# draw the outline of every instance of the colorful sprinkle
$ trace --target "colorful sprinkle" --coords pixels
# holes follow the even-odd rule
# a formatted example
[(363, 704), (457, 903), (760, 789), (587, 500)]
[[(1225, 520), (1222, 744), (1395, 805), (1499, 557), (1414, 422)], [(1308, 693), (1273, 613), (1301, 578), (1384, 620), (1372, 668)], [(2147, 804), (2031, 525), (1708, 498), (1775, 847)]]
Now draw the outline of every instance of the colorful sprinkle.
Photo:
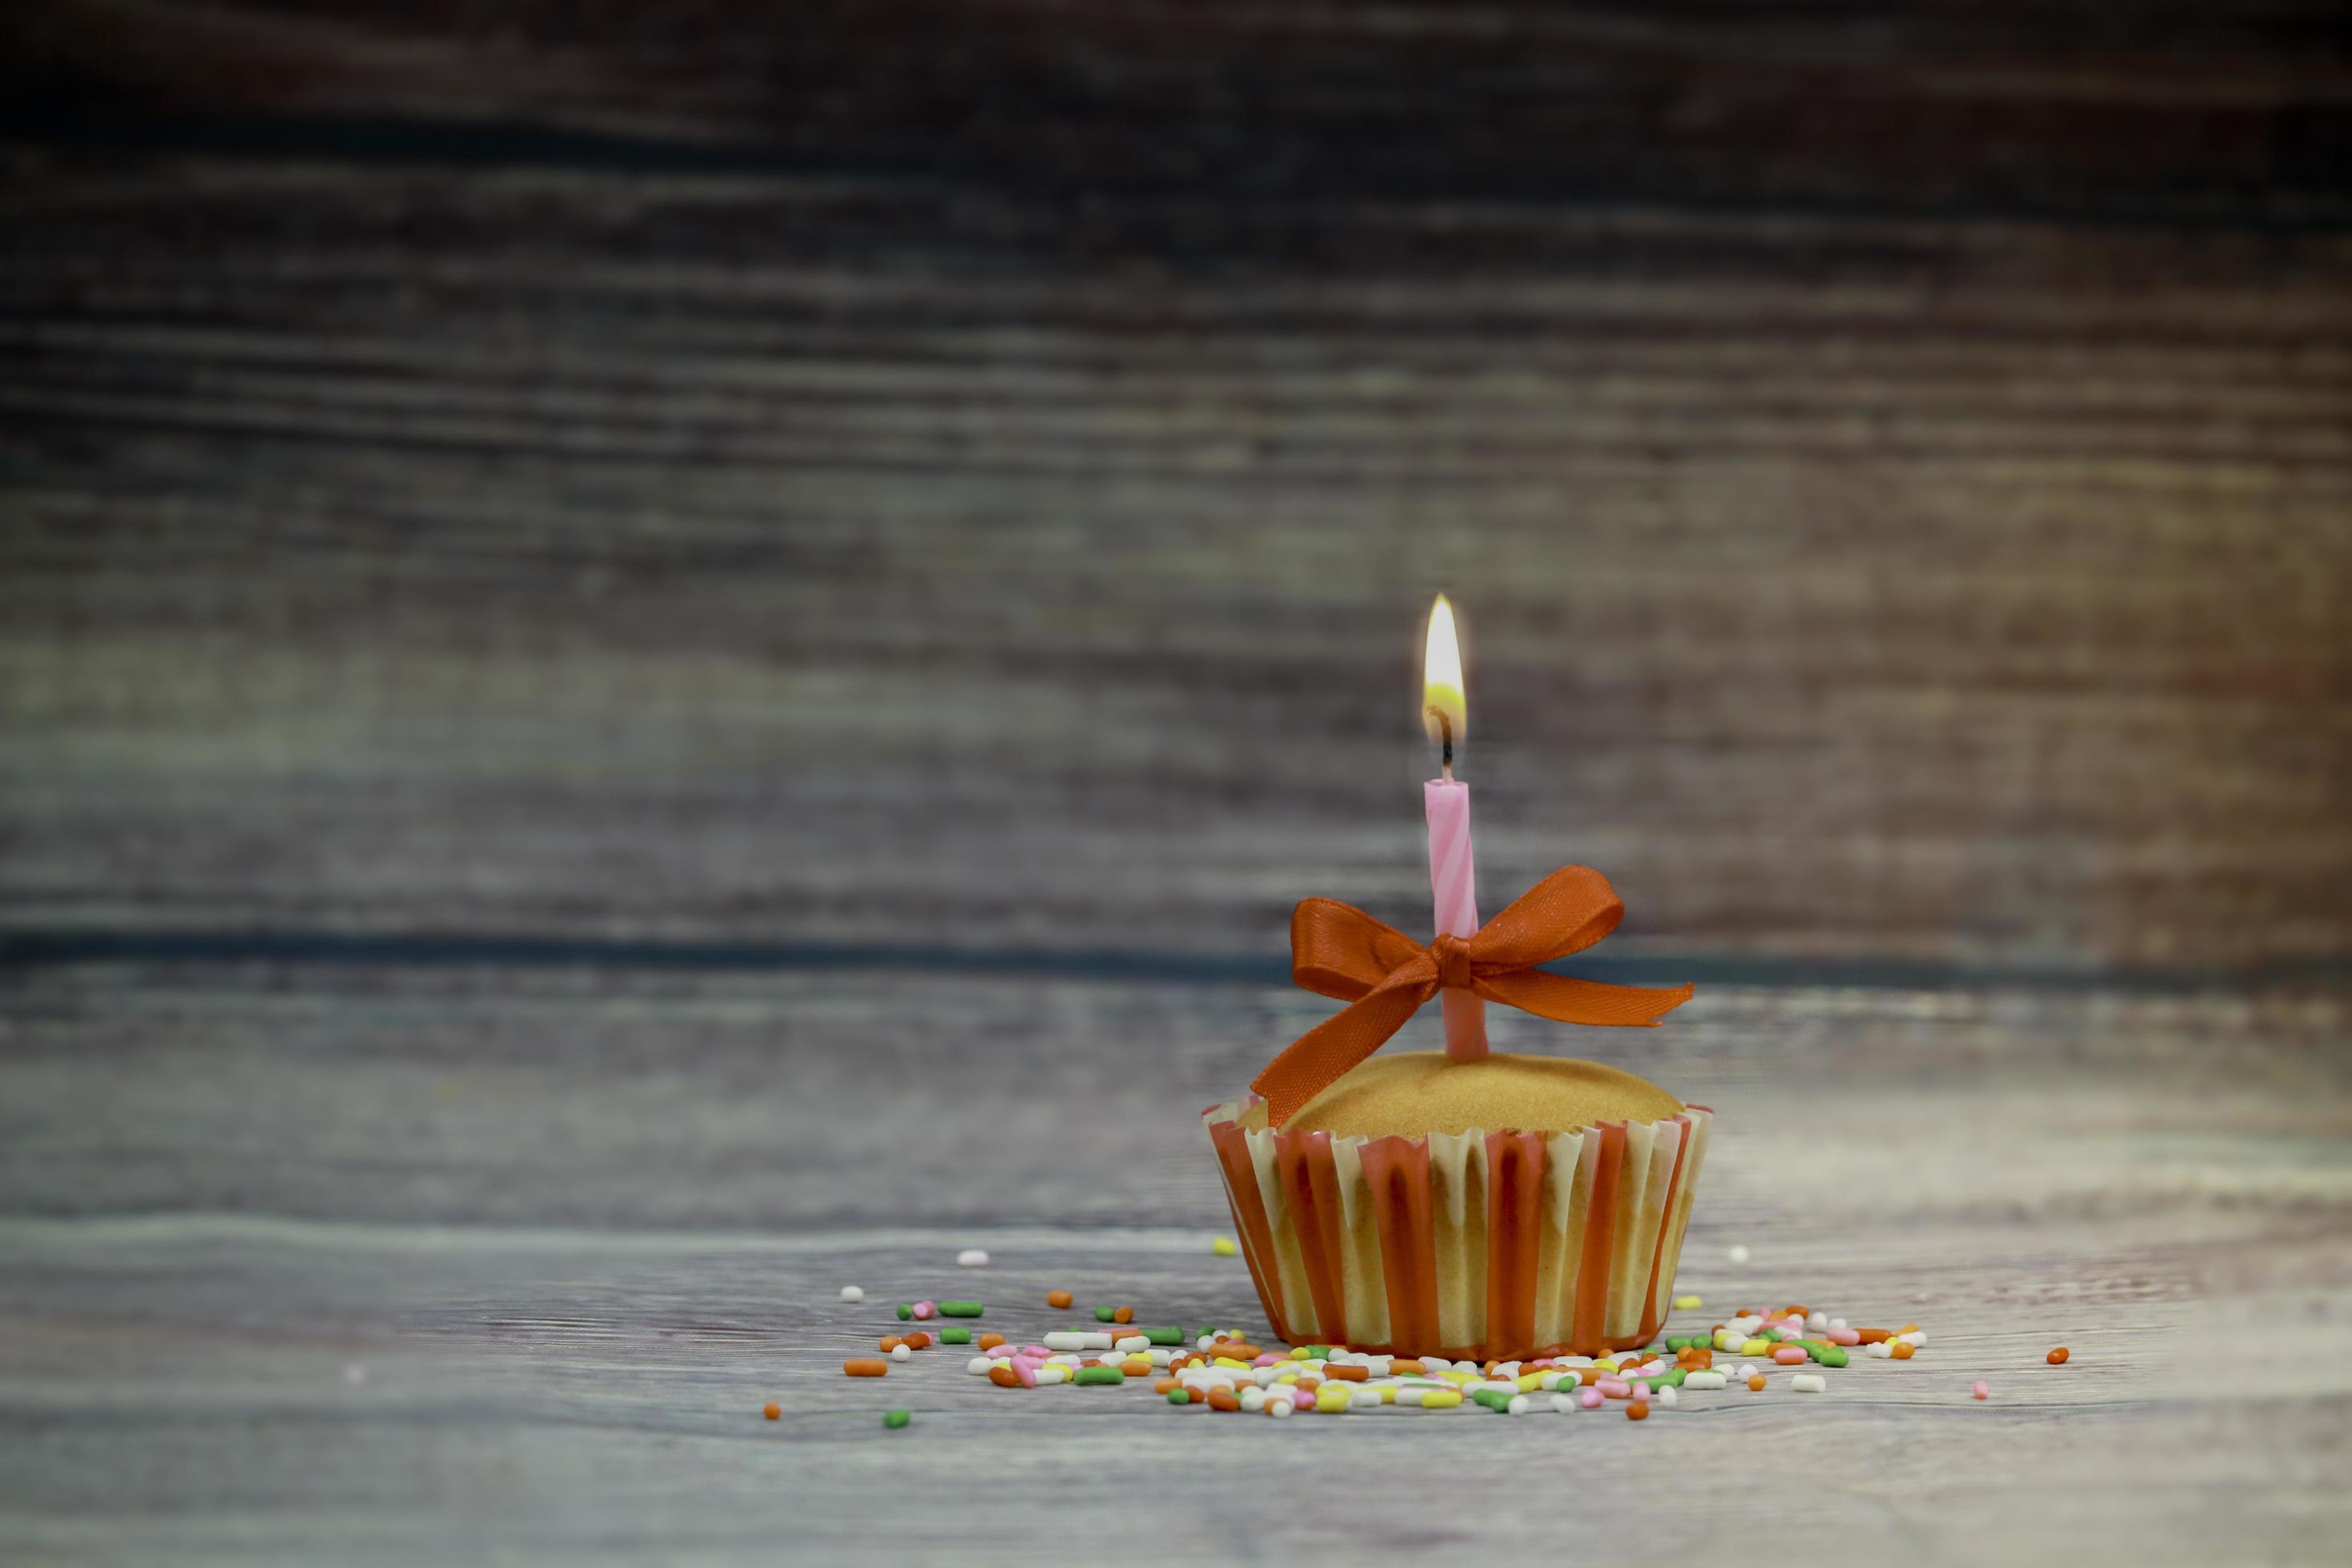
[(853, 1303), (861, 1302), (865, 1300), (865, 1293), (861, 1287), (854, 1285), (846, 1285), (840, 1288), (839, 1298), (842, 1301)]
[(1989, 1383), (1979, 1379), (1972, 1384), (1972, 1394), (1974, 1398), (1979, 1401), (1989, 1400), (1990, 1394)]
[(762, 1414), (766, 1420), (774, 1421), (780, 1419), (782, 1412), (780, 1404), (771, 1400), (762, 1406)]
[(899, 1429), (908, 1426), (911, 1420), (911, 1414), (904, 1409), (894, 1409), (885, 1413), (883, 1416), (883, 1425), (886, 1429)]
[(1211, 1249), (1213, 1255), (1220, 1257), (1234, 1257), (1238, 1255), (1240, 1249), (1233, 1239), (1223, 1237), (1217, 1237), (1211, 1242)]
[(872, 1358), (853, 1358), (843, 1363), (843, 1369), (845, 1374), (854, 1377), (884, 1377), (888, 1373), (888, 1363), (883, 1360)]
[(2047, 1353), (2046, 1360), (2049, 1364), (2055, 1365), (2063, 1364), (2069, 1360), (2070, 1352), (2066, 1347), (2060, 1346), (2053, 1349)]
[(1055, 1289), (1048, 1291), (1046, 1300), (1049, 1306), (1057, 1309), (1066, 1309), (1073, 1305), (1074, 1300), (1073, 1293), (1066, 1289)]
[(968, 1248), (960, 1252), (956, 1259), (957, 1266), (966, 1268), (986, 1268), (990, 1261), (989, 1254), (982, 1248)]

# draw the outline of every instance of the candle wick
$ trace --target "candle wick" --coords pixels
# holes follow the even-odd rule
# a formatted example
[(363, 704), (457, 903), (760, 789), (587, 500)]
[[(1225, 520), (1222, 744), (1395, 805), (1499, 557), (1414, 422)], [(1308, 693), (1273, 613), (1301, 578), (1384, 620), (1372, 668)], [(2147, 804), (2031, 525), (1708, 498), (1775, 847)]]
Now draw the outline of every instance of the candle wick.
[(1442, 752), (1442, 778), (1448, 783), (1454, 782), (1454, 740), (1450, 716), (1444, 710), (1431, 704), (1425, 711), (1435, 720), (1440, 731)]

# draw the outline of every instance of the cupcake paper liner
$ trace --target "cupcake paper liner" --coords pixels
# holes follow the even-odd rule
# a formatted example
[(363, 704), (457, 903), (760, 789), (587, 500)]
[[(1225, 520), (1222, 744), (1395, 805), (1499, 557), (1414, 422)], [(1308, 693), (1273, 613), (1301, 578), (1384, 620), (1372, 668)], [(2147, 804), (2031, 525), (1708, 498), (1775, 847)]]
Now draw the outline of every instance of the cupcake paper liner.
[(1251, 1275), (1274, 1331), (1285, 1343), (1336, 1343), (1364, 1351), (1486, 1361), (1629, 1348), (1650, 1342), (1664, 1322), (1714, 1113), (1700, 1105), (1655, 1121), (1613, 1122), (1559, 1134), (1500, 1131), (1370, 1139), (1245, 1126), (1255, 1097), (1204, 1111)]

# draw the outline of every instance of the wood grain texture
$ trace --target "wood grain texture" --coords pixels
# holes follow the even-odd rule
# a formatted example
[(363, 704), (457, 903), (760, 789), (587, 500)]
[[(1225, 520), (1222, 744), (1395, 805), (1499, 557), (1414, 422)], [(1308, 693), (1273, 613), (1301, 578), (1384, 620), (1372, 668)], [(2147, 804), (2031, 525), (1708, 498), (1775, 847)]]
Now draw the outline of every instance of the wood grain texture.
[(345, 11), (48, 5), (10, 67), (0, 305), (0, 906), (17, 927), (191, 926), (1056, 945), (1269, 952), (1303, 891), (1415, 916), (1413, 638), (1429, 592), (1450, 588), (1467, 616), (1481, 849), (1497, 893), (1572, 858), (1603, 866), (1631, 894), (1625, 949), (2092, 966), (2341, 964), (2352, 950), (2352, 713), (2339, 608), (2352, 586), (2352, 247), (2339, 181), (2346, 82), (2319, 8), (1827, 10), (1800, 20), (1488, 8), (848, 8), (773, 36), (698, 10), (583, 19), (573, 8)]
[[(1138, 1391), (1008, 1394), (932, 1351), (876, 1386), (842, 1378), (838, 1362), (894, 1325), (889, 1301), (972, 1291), (992, 1304), (982, 1325), (1042, 1332), (1052, 1286), (1166, 1319), (1260, 1323), (1240, 1262), (1208, 1255), (1227, 1221), (1193, 1109), (1230, 1087), (1313, 1000), (1250, 987), (603, 977), (361, 975), (330, 968), (221, 977), (57, 970), (10, 988), (0, 1094), (0, 1546), (13, 1561), (420, 1559), (1100, 1561), (1106, 1541), (1139, 1562), (1468, 1555), (1552, 1546), (1606, 1498), (1641, 1505), (1614, 1554), (1881, 1562), (1903, 1552), (1942, 1560), (2328, 1561), (2348, 1517), (2333, 1477), (2351, 1386), (2337, 1343), (2352, 1295), (2352, 1071), (2341, 1001), (1880, 993), (1702, 994), (1675, 1032), (1582, 1035), (1723, 1112), (1681, 1279), (1717, 1310), (1764, 1296), (1931, 1331), (1917, 1362), (1857, 1363), (1818, 1402), (1775, 1392), (1696, 1399), (1639, 1428), (1608, 1415), (1232, 1421), (1183, 1415)], [(975, 1243), (994, 1254), (984, 1274), (951, 1267)], [(918, 1412), (908, 1432), (880, 1429), (886, 1405)]]

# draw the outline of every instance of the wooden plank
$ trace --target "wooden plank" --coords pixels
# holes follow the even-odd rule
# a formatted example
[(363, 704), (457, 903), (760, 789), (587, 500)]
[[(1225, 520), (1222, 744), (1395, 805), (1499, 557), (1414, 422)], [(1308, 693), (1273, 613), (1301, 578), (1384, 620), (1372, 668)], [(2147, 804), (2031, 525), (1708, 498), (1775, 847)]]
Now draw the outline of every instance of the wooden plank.
[[(1050, 1286), (1183, 1320), (1258, 1321), (1241, 1265), (1206, 1248), (1226, 1222), (1192, 1114), (1319, 1002), (1250, 987), (1009, 984), (986, 981), (402, 975), (328, 970), (182, 976), (61, 970), (11, 987), (0, 1082), (0, 1539), (13, 1561), (169, 1554), (203, 1560), (773, 1556), (1095, 1561), (1108, 1538), (1147, 1561), (1517, 1551), (1554, 1542), (1575, 1495), (1658, 1501), (1614, 1549), (1635, 1560), (1710, 1551), (1866, 1562), (1901, 1552), (2051, 1561), (2093, 1549), (2152, 1561), (2326, 1561), (2347, 1517), (2326, 1466), (2347, 1380), (2329, 1327), (2352, 1302), (2352, 1097), (2341, 1000), (1856, 993), (1702, 994), (1668, 1031), (1577, 1035), (1721, 1110), (1720, 1131), (1680, 1279), (1715, 1310), (1769, 1296), (1930, 1329), (1921, 1358), (1849, 1368), (1828, 1396), (1712, 1395), (1636, 1427), (1604, 1415), (1244, 1423), (1181, 1414), (1136, 1390), (1020, 1395), (990, 1387), (936, 1350), (875, 1386), (841, 1378), (838, 1361), (894, 1324), (889, 1301), (969, 1289), (992, 1303), (983, 1325), (1041, 1332)], [(1139, 1500), (1129, 1482), (1159, 1475), (1214, 1506)], [(1801, 1455), (1804, 1485), (1758, 1471), (1771, 1453)], [(908, 1432), (880, 1430), (886, 1404), (918, 1411)], [(951, 1266), (965, 1245), (992, 1251), (984, 1273)], [(2216, 1346), (2261, 1346), (2217, 1373)]]
[(1271, 951), (1296, 897), (1327, 891), (1417, 919), (1412, 639), (1429, 591), (1454, 590), (1469, 627), (1482, 849), (1496, 895), (1575, 858), (1618, 877), (1633, 908), (1623, 944), (2062, 963), (2341, 961), (2352, 742), (2336, 609), (2352, 578), (2345, 418), (2352, 366), (2341, 240), (1915, 217), (1382, 205), (1330, 218), (1346, 258), (1327, 269), (1241, 208), (1218, 219), (1234, 270), (1134, 270), (1072, 248), (1052, 208), (998, 195), (954, 209), (844, 181), (527, 170), (475, 176), (334, 163), (27, 156), (6, 197), (16, 243), (0, 264), (8, 529), (0, 531), (0, 900), (19, 926), (262, 926), (1065, 946), (1081, 931), (1137, 949)]

